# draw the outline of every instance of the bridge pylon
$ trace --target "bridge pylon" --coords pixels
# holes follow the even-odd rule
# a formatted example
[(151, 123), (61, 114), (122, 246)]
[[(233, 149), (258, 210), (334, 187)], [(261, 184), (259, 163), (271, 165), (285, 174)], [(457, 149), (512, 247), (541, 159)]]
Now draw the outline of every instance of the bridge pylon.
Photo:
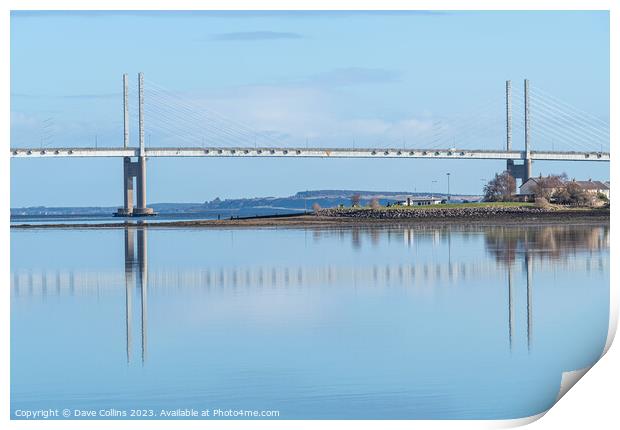
[[(531, 171), (532, 161), (529, 148), (530, 140), (530, 120), (529, 97), (529, 80), (524, 79), (524, 94), (525, 136), (525, 150), (522, 154), (522, 164), (515, 164), (515, 159), (508, 159), (506, 169), (514, 179), (521, 179), (522, 183), (526, 182), (531, 176)], [(506, 83), (506, 150), (511, 152), (512, 134), (512, 121), (511, 82), (509, 79)]]
[[(124, 206), (118, 209), (114, 215), (122, 217), (139, 216), (149, 216), (156, 215), (152, 208), (146, 207), (146, 154), (144, 144), (144, 84), (143, 73), (138, 73), (138, 95), (139, 117), (139, 152), (137, 161), (132, 161), (130, 157), (124, 157), (123, 162), (123, 184)], [(124, 148), (129, 148), (129, 122), (128, 99), (128, 83), (127, 74), (123, 74), (123, 96), (124, 118)], [(134, 207), (133, 195), (134, 185), (134, 177), (136, 180), (137, 196), (137, 205)]]

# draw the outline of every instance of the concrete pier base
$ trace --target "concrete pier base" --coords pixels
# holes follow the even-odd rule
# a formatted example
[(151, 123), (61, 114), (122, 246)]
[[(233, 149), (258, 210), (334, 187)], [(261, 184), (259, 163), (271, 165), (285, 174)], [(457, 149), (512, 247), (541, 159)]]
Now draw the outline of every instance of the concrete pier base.
[[(115, 211), (114, 216), (121, 217), (134, 217), (153, 216), (158, 214), (151, 208), (146, 207), (146, 157), (139, 157), (138, 161), (131, 161), (131, 157), (124, 157), (123, 164), (123, 184), (124, 206)], [(137, 206), (134, 206), (133, 196), (134, 184), (134, 177), (136, 181), (137, 197)]]
[(131, 216), (137, 217), (142, 216), (152, 216), (157, 215), (156, 211), (155, 213), (153, 209), (154, 208), (134, 208), (134, 209)]

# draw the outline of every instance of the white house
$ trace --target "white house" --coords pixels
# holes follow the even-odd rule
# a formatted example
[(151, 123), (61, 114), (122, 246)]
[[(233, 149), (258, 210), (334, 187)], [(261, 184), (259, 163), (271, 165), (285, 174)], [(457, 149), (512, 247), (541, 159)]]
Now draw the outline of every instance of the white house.
[(535, 178), (530, 178), (519, 187), (519, 196), (530, 197), (541, 194), (550, 197), (556, 192), (566, 188), (569, 183), (575, 184), (585, 191), (593, 195), (600, 194), (604, 194), (609, 200), (610, 194), (610, 189), (608, 184), (600, 181), (594, 181), (590, 179), (586, 181), (577, 181), (573, 179), (572, 181), (564, 180), (558, 177), (553, 176), (543, 177), (542, 176)]
[(540, 192), (544, 195), (551, 195), (560, 190), (566, 188), (566, 184), (560, 178), (551, 176), (545, 177), (540, 176), (536, 178), (533, 177), (524, 182), (519, 188), (519, 195), (532, 196)]
[(433, 197), (407, 197), (407, 199), (403, 201), (398, 201), (394, 203), (398, 205), (409, 206), (419, 206), (434, 205), (439, 204), (443, 201), (441, 199)]
[(594, 194), (604, 194), (609, 200), (610, 194), (610, 189), (608, 185), (600, 181), (593, 181), (590, 179), (587, 181), (577, 181), (573, 180), (573, 182), (577, 184), (584, 190), (589, 193)]

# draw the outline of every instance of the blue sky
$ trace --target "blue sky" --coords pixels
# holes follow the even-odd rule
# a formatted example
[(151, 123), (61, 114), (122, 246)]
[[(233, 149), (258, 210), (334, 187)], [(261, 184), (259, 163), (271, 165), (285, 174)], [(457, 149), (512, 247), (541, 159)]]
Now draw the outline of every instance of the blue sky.
[[(500, 148), (505, 145), (503, 126), (504, 80), (513, 80), (515, 120), (514, 148), (522, 147), (520, 92), (523, 78), (529, 78), (539, 97), (554, 96), (548, 104), (533, 104), (533, 148), (573, 150), (580, 142), (562, 142), (565, 125), (543, 116), (555, 102), (587, 113), (591, 125), (609, 121), (609, 15), (605, 12), (194, 12), (13, 12), (11, 15), (11, 146), (122, 146), (121, 74), (128, 73), (134, 96), (137, 72), (146, 73), (146, 132), (151, 146), (188, 145), (201, 138), (218, 145), (217, 137), (202, 131), (214, 112), (250, 130), (263, 140), (291, 145), (330, 146), (429, 146), (439, 138), (441, 146)], [(195, 202), (227, 197), (287, 195), (306, 189), (345, 188), (379, 190), (428, 190), (436, 179), (435, 190), (446, 188), (446, 173), (450, 171), (452, 193), (478, 193), (484, 180), (505, 167), (501, 161), (234, 159), (150, 159), (148, 172), (149, 202)], [(52, 160), (11, 160), (11, 206), (120, 205), (122, 201), (122, 162), (115, 159), (60, 159)], [(609, 179), (608, 163), (535, 162), (533, 174), (565, 171), (571, 177)], [(178, 128), (186, 131), (183, 142), (170, 138)], [(189, 117), (181, 118), (184, 106), (193, 111)], [(598, 146), (597, 139), (584, 143)]]

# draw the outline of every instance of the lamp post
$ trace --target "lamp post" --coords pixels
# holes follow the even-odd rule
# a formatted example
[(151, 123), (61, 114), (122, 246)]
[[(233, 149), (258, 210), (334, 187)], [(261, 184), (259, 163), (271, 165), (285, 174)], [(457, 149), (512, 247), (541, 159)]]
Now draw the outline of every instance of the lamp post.
[(448, 172), (447, 174), (446, 172), (447, 178), (448, 191), (447, 194), (447, 203), (451, 202), (450, 201), (450, 173)]
[(436, 180), (432, 180), (431, 183), (431, 198), (435, 197), (434, 196), (434, 184), (438, 182)]

